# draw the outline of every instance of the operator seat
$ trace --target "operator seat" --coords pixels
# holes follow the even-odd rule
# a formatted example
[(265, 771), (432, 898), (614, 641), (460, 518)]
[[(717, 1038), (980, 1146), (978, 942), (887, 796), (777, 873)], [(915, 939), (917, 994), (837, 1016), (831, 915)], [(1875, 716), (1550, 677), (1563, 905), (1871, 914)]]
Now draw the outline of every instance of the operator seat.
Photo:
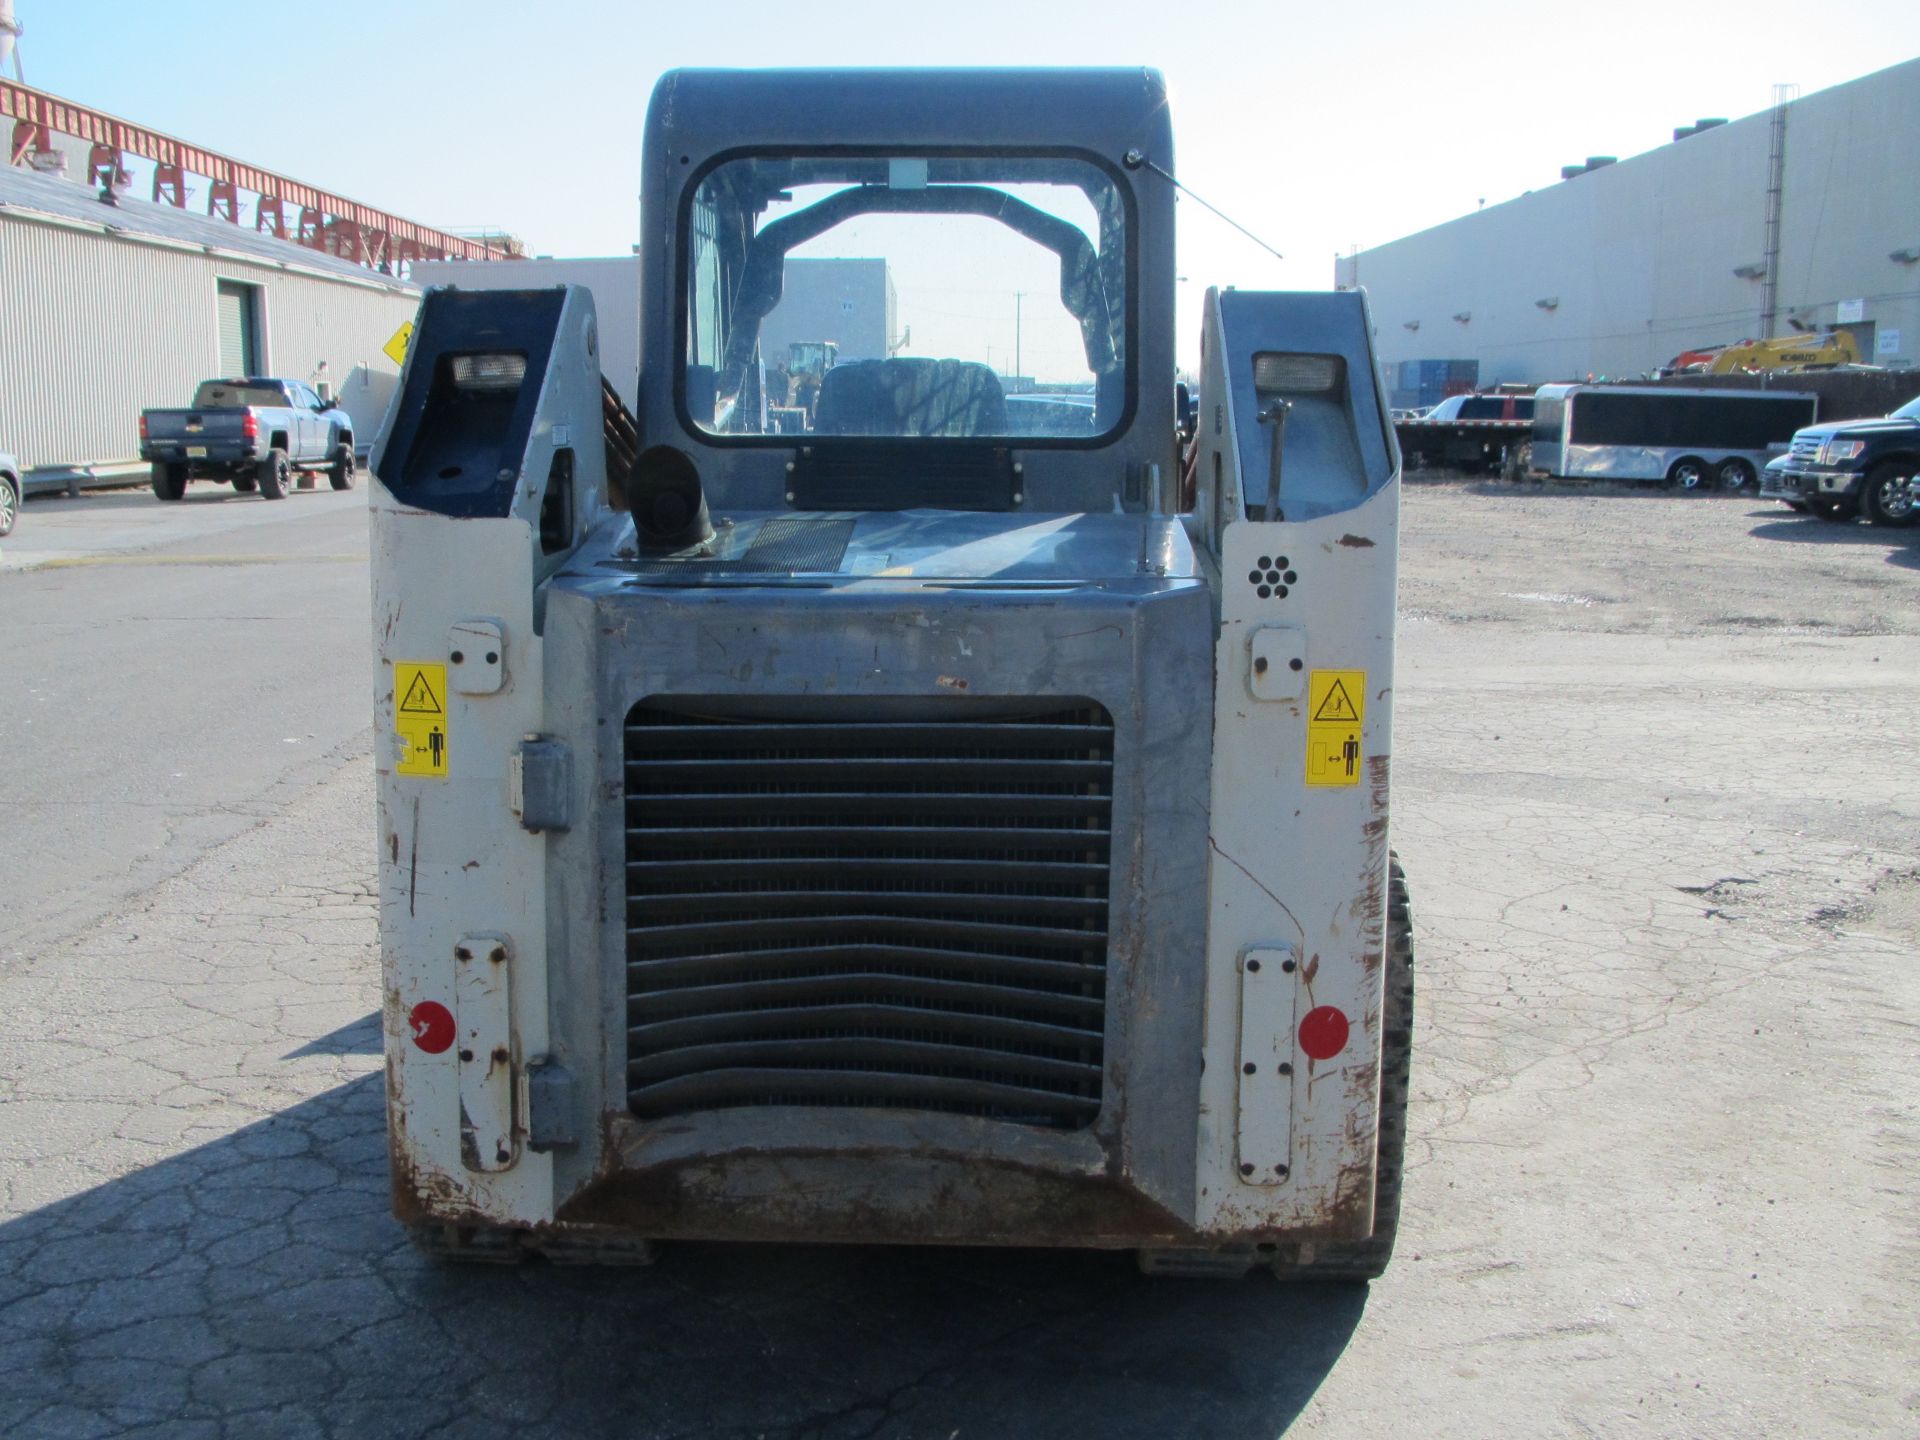
[(904, 357), (844, 362), (827, 371), (821, 382), (815, 420), (815, 433), (925, 438), (1000, 435), (1007, 433), (1006, 398), (996, 374), (984, 364), (951, 359)]

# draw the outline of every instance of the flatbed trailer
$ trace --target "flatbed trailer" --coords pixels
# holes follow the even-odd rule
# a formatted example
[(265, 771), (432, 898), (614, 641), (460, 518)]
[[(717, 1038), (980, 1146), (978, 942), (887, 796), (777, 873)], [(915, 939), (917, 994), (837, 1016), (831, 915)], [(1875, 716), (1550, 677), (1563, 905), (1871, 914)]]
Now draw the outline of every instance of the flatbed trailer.
[(1398, 421), (1393, 426), (1406, 468), (1437, 467), (1472, 469), (1493, 473), (1508, 469), (1509, 457), (1531, 438), (1532, 420), (1506, 420)]
[(1532, 396), (1508, 394), (1451, 396), (1419, 419), (1395, 421), (1394, 428), (1405, 464), (1410, 468), (1437, 466), (1486, 473), (1504, 473), (1518, 479), (1525, 446), (1532, 434)]

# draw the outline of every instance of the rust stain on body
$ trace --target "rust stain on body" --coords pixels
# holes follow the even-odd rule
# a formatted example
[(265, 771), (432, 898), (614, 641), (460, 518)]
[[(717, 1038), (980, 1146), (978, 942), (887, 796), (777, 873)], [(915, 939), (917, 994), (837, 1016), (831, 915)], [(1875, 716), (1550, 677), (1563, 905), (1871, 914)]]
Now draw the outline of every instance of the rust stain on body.
[(410, 848), (409, 883), (409, 917), (416, 915), (420, 797), (416, 795), (413, 802), (413, 821)]
[(919, 1155), (865, 1156), (856, 1150), (689, 1159), (646, 1171), (616, 1170), (597, 1179), (559, 1209), (561, 1225), (584, 1224), (647, 1237), (820, 1242), (1062, 1245), (1122, 1248), (1140, 1244), (1208, 1243), (1172, 1214), (1145, 1196), (1098, 1177)]

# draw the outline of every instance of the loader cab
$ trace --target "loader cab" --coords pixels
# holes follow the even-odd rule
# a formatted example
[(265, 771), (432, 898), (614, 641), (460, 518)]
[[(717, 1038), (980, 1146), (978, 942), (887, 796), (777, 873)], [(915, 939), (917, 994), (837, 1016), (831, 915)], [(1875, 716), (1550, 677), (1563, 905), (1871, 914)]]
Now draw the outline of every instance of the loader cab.
[(657, 89), (647, 129), (642, 290), (641, 454), (696, 473), (710, 507), (752, 511), (958, 510), (1066, 513), (1150, 510), (1174, 468), (1172, 187), (1140, 162), (1172, 165), (1163, 82), (1149, 70), (1063, 71), (1037, 86), (1031, 72), (950, 72), (931, 85), (926, 72), (785, 72), (681, 71)]

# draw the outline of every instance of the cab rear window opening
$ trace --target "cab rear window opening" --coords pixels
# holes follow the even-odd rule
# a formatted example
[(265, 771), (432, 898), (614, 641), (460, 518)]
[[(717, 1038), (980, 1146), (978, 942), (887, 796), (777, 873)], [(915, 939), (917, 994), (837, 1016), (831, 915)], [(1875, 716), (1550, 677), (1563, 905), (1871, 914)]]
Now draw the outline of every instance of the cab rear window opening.
[[(996, 437), (1065, 445), (1104, 443), (1124, 422), (1131, 394), (1132, 220), (1124, 186), (1092, 159), (1075, 156), (762, 155), (719, 160), (694, 179), (682, 208), (678, 314), (681, 356), (675, 398), (684, 424), (714, 441), (793, 446), (795, 436), (966, 439)], [(839, 297), (839, 311), (862, 320), (839, 325), (825, 272), (790, 262), (861, 261), (866, 274), (856, 298)]]
[(300, 398), (274, 385), (248, 385), (242, 382), (204, 381), (197, 388), (190, 409), (200, 410), (230, 408), (287, 408)]

